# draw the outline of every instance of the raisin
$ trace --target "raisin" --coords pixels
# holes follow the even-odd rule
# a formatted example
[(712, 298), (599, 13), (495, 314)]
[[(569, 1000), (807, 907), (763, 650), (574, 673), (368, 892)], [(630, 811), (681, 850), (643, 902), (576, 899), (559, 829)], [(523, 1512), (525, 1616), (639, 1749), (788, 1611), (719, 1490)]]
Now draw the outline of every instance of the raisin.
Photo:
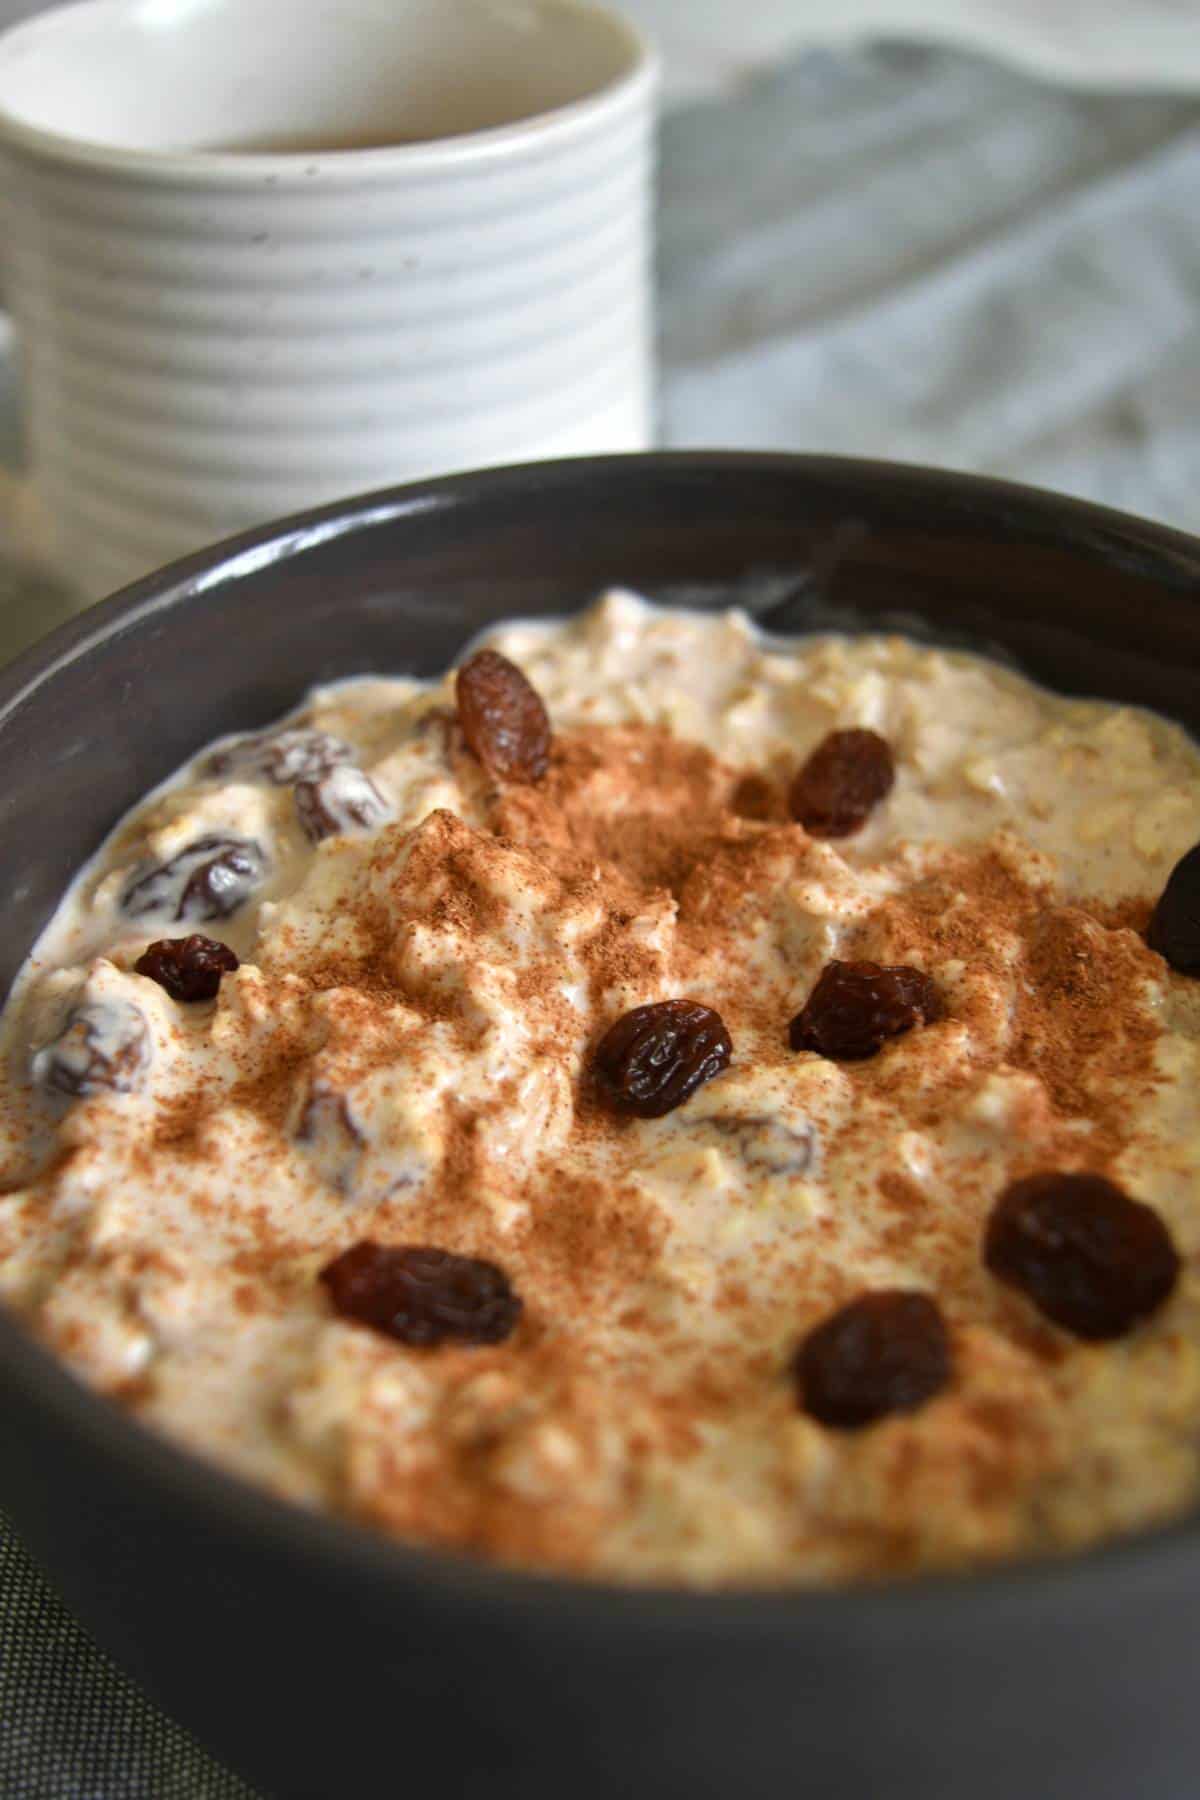
[(858, 832), (877, 805), (891, 792), (895, 777), (895, 764), (889, 743), (872, 730), (852, 729), (832, 732), (815, 748), (794, 779), (789, 796), (790, 811), (812, 836), (827, 839), (840, 839)]
[(302, 828), (311, 841), (317, 842), (328, 836), (348, 834), (360, 830), (375, 830), (393, 818), (392, 811), (377, 787), (360, 768), (341, 765), (317, 780), (297, 782), (294, 790), (297, 815)]
[(1200, 843), (1185, 854), (1173, 869), (1152, 915), (1146, 935), (1149, 947), (1162, 956), (1173, 969), (1186, 975), (1200, 976)]
[(917, 1410), (945, 1387), (951, 1379), (952, 1360), (948, 1333), (939, 1306), (925, 1294), (898, 1290), (883, 1290), (865, 1294), (837, 1311), (810, 1332), (795, 1355), (794, 1370), (801, 1407), (823, 1424), (848, 1429), (860, 1428), (891, 1414)]
[(298, 1120), (296, 1135), (299, 1141), (305, 1144), (317, 1143), (332, 1131), (345, 1137), (357, 1147), (362, 1147), (366, 1140), (352, 1113), (346, 1095), (321, 1082), (315, 1082), (311, 1090)]
[(318, 1080), (313, 1083), (297, 1123), (295, 1140), (304, 1146), (316, 1171), (329, 1186), (344, 1194), (350, 1191), (362, 1151), (367, 1141), (345, 1094)]
[(789, 1039), (792, 1050), (809, 1050), (835, 1061), (863, 1060), (876, 1054), (885, 1042), (920, 1024), (931, 1024), (943, 1014), (937, 987), (927, 974), (907, 966), (882, 966), (869, 962), (832, 962), (826, 966), (802, 1011), (790, 1022)]
[(723, 1138), (730, 1140), (750, 1172), (764, 1179), (799, 1178), (810, 1170), (815, 1152), (815, 1135), (811, 1126), (797, 1131), (773, 1115), (739, 1115), (709, 1116), (706, 1126)]
[(200, 934), (194, 934), (185, 938), (159, 940), (151, 944), (134, 965), (135, 972), (155, 981), (176, 1001), (187, 1003), (211, 1000), (216, 996), (223, 973), (235, 972), (240, 965), (237, 955), (226, 945)]
[(512, 781), (539, 782), (548, 768), (551, 734), (549, 719), (541, 698), (519, 668), (497, 652), (485, 649), (472, 657), (458, 671), (456, 686), (458, 716), (468, 748), (492, 775)]
[(100, 1091), (129, 1092), (140, 1087), (151, 1058), (151, 1043), (145, 1018), (139, 1008), (127, 1001), (109, 1000), (83, 1003), (71, 1010), (61, 1035), (34, 1057), (34, 1079), (46, 1091), (76, 1099)]
[(702, 1085), (729, 1066), (733, 1050), (729, 1034), (718, 1012), (686, 998), (639, 1006), (622, 1016), (607, 1032), (594, 1052), (593, 1069), (598, 1084), (612, 1107), (645, 1118), (659, 1117), (681, 1105)]
[(355, 753), (349, 745), (330, 734), (310, 729), (292, 729), (274, 734), (263, 734), (245, 737), (214, 753), (205, 765), (207, 773), (220, 775), (239, 770), (264, 777), (276, 785), (285, 786), (301, 781), (317, 781), (336, 767), (353, 762)]
[(251, 840), (212, 836), (197, 840), (167, 862), (135, 878), (122, 893), (121, 907), (128, 916), (139, 917), (155, 913), (167, 914), (176, 920), (202, 921), (229, 916), (243, 904), (264, 878), (267, 863), (260, 847)]
[(985, 1232), (984, 1263), (995, 1276), (1025, 1293), (1047, 1318), (1083, 1339), (1099, 1340), (1119, 1337), (1159, 1308), (1172, 1292), (1180, 1271), (1180, 1259), (1165, 1224), (1152, 1208), (1133, 1199), (1104, 1177), (1083, 1173), (1042, 1173), (1012, 1183), (994, 1204)]
[(477, 1344), (502, 1342), (513, 1332), (523, 1307), (504, 1272), (492, 1263), (429, 1247), (385, 1247), (363, 1240), (327, 1264), (320, 1274), (337, 1313), (414, 1347), (434, 1347), (448, 1340)]
[(775, 788), (765, 777), (757, 774), (749, 774), (742, 777), (736, 784), (730, 797), (730, 809), (740, 818), (757, 822), (768, 822), (779, 816), (779, 804)]

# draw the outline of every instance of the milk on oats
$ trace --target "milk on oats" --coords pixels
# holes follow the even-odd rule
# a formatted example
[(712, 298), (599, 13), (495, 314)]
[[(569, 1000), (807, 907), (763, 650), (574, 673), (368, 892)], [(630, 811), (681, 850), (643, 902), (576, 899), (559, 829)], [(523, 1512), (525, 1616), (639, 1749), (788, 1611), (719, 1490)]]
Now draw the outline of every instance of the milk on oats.
[[(27, 962), (4, 1016), (0, 1116), (0, 1294), (73, 1369), (185, 1444), (293, 1499), (373, 1521), (406, 1537), (611, 1579), (831, 1582), (1080, 1544), (1180, 1511), (1200, 1490), (1200, 1139), (1193, 1122), (1200, 998), (1146, 948), (1139, 931), (1175, 860), (1200, 838), (1200, 754), (1179, 729), (1143, 711), (1055, 697), (990, 661), (893, 638), (764, 640), (744, 615), (664, 611), (617, 591), (574, 621), (502, 626), (486, 640), (521, 667), (547, 703), (556, 736), (551, 772), (535, 789), (497, 785), (468, 753), (454, 723), (453, 683), (370, 677), (317, 690), (276, 731), (205, 751), (124, 820), (73, 886)], [(1039, 1165), (1100, 1168), (1162, 1214), (1185, 1260), (1183, 1280), (1160, 1314), (1119, 1343), (1088, 1346), (1054, 1330), (983, 1268), (979, 1243), (990, 1206), (1012, 1176)], [(836, 1305), (881, 1285), (934, 1294), (952, 1328), (954, 1381), (929, 1405), (854, 1434), (828, 1431), (798, 1409), (791, 1364), (798, 1340)], [(318, 1273), (361, 1239), (441, 1247), (501, 1265), (525, 1304), (520, 1329), (504, 1344), (416, 1351), (334, 1315)], [(628, 1008), (680, 995), (718, 1009), (734, 1042), (731, 1067), (662, 1119), (615, 1118), (594, 1103), (586, 1072), (597, 1038)], [(786, 1030), (829, 960), (915, 963), (939, 983), (946, 1016), (855, 1066), (789, 1050)], [(787, 818), (787, 785), (816, 743), (845, 727), (870, 727), (893, 747), (896, 785), (855, 837), (822, 843)], [(151, 941), (202, 929), (242, 959), (213, 1002), (183, 1006), (133, 968)], [(297, 798), (302, 781), (325, 783), (318, 824)]]

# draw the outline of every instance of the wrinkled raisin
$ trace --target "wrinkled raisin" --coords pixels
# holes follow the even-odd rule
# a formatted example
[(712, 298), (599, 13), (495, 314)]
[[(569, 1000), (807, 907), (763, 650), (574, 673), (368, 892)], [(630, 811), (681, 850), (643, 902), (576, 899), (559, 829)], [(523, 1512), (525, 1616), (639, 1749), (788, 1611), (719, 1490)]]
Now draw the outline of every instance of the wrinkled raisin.
[(827, 839), (843, 838), (859, 831), (877, 805), (890, 793), (896, 776), (892, 751), (886, 739), (868, 729), (852, 729), (832, 732), (815, 748), (794, 779), (789, 796), (790, 811), (812, 836)]
[(297, 815), (302, 828), (311, 841), (317, 842), (326, 837), (376, 829), (389, 821), (393, 815), (385, 799), (367, 775), (358, 767), (342, 766), (331, 770), (317, 781), (297, 781), (294, 791)]
[(211, 1000), (216, 996), (223, 974), (237, 971), (240, 960), (228, 946), (200, 934), (194, 934), (185, 938), (159, 940), (151, 944), (134, 965), (135, 972), (155, 981), (176, 1001), (187, 1003)]
[(798, 1178), (811, 1168), (815, 1149), (815, 1134), (811, 1125), (799, 1131), (771, 1115), (738, 1114), (720, 1116), (712, 1115), (705, 1121), (707, 1128), (730, 1140), (749, 1171), (765, 1179)]
[(75, 1098), (101, 1091), (130, 1092), (140, 1087), (151, 1058), (151, 1043), (145, 1017), (137, 1006), (119, 999), (83, 1003), (72, 1010), (59, 1037), (35, 1055), (33, 1068), (35, 1081), (48, 1092)]
[(1013, 1182), (996, 1201), (986, 1225), (984, 1263), (995, 1276), (1025, 1293), (1046, 1317), (1081, 1338), (1098, 1340), (1120, 1337), (1163, 1304), (1176, 1285), (1181, 1261), (1166, 1227), (1154, 1209), (1133, 1199), (1104, 1177), (1082, 1173), (1044, 1173)]
[(458, 716), (468, 748), (492, 775), (512, 781), (538, 782), (548, 767), (551, 736), (550, 722), (541, 698), (519, 668), (496, 651), (484, 650), (471, 657), (458, 671), (456, 686)]
[(952, 1360), (948, 1333), (938, 1305), (924, 1293), (883, 1290), (866, 1294), (838, 1310), (811, 1331), (801, 1345), (794, 1362), (800, 1405), (824, 1425), (850, 1429), (861, 1428), (890, 1414), (917, 1410), (945, 1387), (951, 1379)]
[(1186, 975), (1200, 976), (1200, 843), (1185, 854), (1173, 869), (1152, 915), (1146, 936), (1149, 947), (1162, 956), (1173, 969)]
[(749, 774), (742, 777), (736, 784), (730, 796), (730, 809), (740, 818), (760, 822), (770, 821), (779, 815), (780, 797), (769, 780), (759, 774)]
[(685, 998), (637, 1007), (619, 1018), (603, 1037), (594, 1054), (593, 1069), (602, 1092), (615, 1109), (645, 1118), (660, 1117), (684, 1103), (696, 1089), (728, 1067), (733, 1053), (730, 1037), (718, 1012)]
[(345, 1137), (359, 1149), (367, 1142), (351, 1110), (346, 1095), (321, 1082), (315, 1082), (298, 1119), (296, 1134), (299, 1141), (306, 1144), (316, 1143), (332, 1132)]
[(942, 1007), (937, 988), (929, 976), (909, 966), (882, 966), (869, 962), (832, 962), (826, 966), (802, 1011), (790, 1022), (789, 1039), (792, 1050), (809, 1050), (835, 1061), (863, 1060), (876, 1054), (885, 1042), (908, 1031), (918, 1024), (929, 1024), (941, 1017)]
[(489, 1262), (427, 1247), (390, 1248), (363, 1240), (330, 1262), (320, 1273), (337, 1313), (415, 1347), (434, 1347), (448, 1340), (469, 1343), (497, 1343), (507, 1338), (516, 1326), (523, 1306), (502, 1269)]
[(337, 1191), (345, 1194), (350, 1190), (362, 1151), (367, 1141), (345, 1094), (318, 1080), (313, 1083), (297, 1123), (296, 1138), (309, 1154), (312, 1165), (321, 1178)]
[(274, 734), (260, 734), (243, 738), (214, 753), (205, 765), (208, 773), (220, 775), (237, 770), (261, 776), (280, 786), (291, 785), (302, 780), (317, 781), (336, 767), (353, 762), (355, 752), (343, 741), (325, 732), (297, 728)]
[(178, 920), (204, 921), (228, 916), (241, 907), (264, 878), (267, 863), (260, 847), (251, 840), (212, 836), (197, 840), (165, 863), (132, 880), (122, 895), (121, 907), (128, 916), (139, 917), (159, 912)]

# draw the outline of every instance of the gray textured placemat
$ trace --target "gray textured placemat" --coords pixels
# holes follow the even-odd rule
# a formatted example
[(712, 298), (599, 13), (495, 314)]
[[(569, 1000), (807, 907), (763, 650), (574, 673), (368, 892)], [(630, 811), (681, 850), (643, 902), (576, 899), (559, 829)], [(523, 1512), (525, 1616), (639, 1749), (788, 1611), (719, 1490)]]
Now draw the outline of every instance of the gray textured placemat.
[(0, 1795), (6, 1800), (254, 1800), (253, 1792), (145, 1699), (129, 1678), (109, 1660), (63, 1606), (16, 1539), (4, 1514), (0, 1511)]
[[(687, 108), (664, 126), (660, 224), (664, 432), (668, 442), (836, 450), (982, 468), (1070, 490), (1195, 528), (1200, 525), (1200, 124), (1198, 99), (1064, 94), (976, 58), (887, 45), (858, 55), (810, 55), (731, 99)], [(5, 1800), (247, 1800), (249, 1791), (140, 1698), (53, 1598), (0, 1517), (0, 1795)], [(14, 568), (0, 569), (0, 655), (51, 622), (62, 600)], [(0, 458), (10, 441), (11, 419), (0, 416)], [(0, 414), (8, 390), (0, 368)]]

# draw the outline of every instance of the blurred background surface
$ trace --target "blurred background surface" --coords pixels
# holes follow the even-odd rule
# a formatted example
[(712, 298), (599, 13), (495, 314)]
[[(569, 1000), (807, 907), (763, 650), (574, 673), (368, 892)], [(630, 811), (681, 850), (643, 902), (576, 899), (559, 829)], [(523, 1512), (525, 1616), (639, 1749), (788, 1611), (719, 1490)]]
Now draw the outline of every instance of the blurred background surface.
[[(659, 208), (660, 441), (669, 446), (733, 445), (833, 451), (947, 464), (1055, 487), (1200, 530), (1200, 237), (1194, 220), (1200, 187), (1200, 10), (1193, 0), (1130, 0), (1114, 8), (1062, 0), (845, 0), (835, 9), (787, 0), (626, 0), (626, 9), (658, 38), (666, 65)], [(48, 627), (73, 604), (39, 565), (44, 529), (21, 469), (15, 348), (0, 316), (0, 655)], [(36, 0), (0, 0), (0, 25), (42, 10)]]
[[(875, 37), (906, 36), (994, 52), (1061, 79), (1119, 86), (1166, 85), (1200, 78), (1200, 16), (1192, 0), (898, 0), (760, 0), (608, 0), (651, 32), (664, 53), (668, 99), (730, 88), (749, 74), (804, 46), (843, 45)], [(49, 0), (0, 0), (0, 28), (46, 10)]]

